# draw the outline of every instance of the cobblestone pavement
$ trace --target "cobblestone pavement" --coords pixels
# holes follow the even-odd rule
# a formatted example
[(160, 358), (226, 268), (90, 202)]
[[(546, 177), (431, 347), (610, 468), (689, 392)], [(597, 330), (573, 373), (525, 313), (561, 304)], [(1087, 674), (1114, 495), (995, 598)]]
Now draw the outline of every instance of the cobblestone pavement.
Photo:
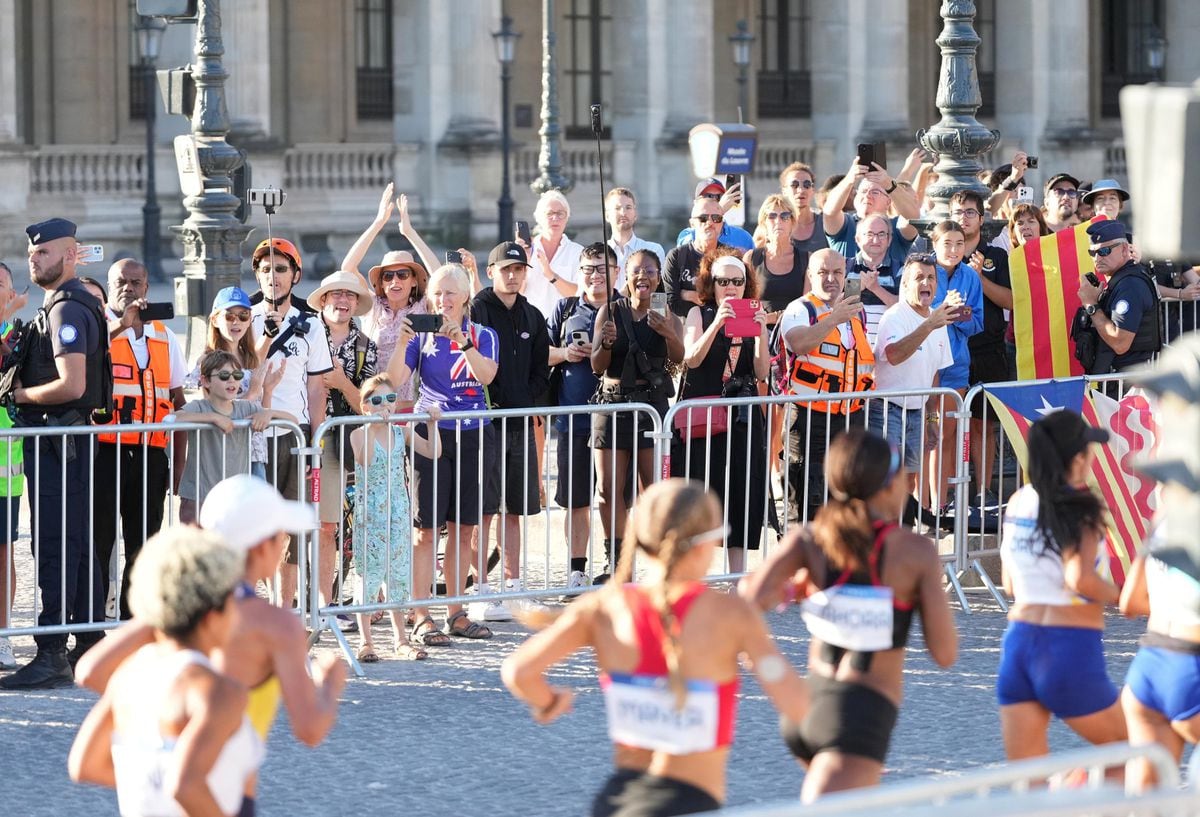
[[(577, 689), (576, 710), (549, 727), (538, 727), (503, 689), (498, 676), (498, 664), (526, 635), (520, 624), (495, 624), (496, 638), (483, 642), (456, 642), (452, 648), (431, 651), (431, 660), (419, 663), (386, 661), (366, 667), (366, 678), (351, 680), (344, 693), (338, 724), (327, 741), (315, 751), (302, 747), (291, 735), (282, 716), (271, 735), (259, 792), (261, 815), (394, 815), (526, 817), (587, 813), (590, 798), (610, 769), (602, 702), (591, 657), (583, 654), (557, 669), (553, 681)], [(993, 690), (1004, 618), (977, 595), (976, 613), (956, 613), (961, 640), (959, 662), (949, 670), (940, 670), (925, 655), (919, 633), (914, 632), (906, 674), (906, 697), (890, 753), (886, 781), (922, 775), (950, 775), (1003, 758)], [(81, 690), (0, 695), (0, 776), (6, 816), (27, 817), (74, 814), (117, 814), (114, 793), (69, 783), (64, 765), (69, 745), (94, 696)], [(755, 681), (745, 681), (737, 734), (729, 769), (729, 804), (796, 797), (803, 775), (777, 736), (776, 716)], [(1121, 680), (1143, 625), (1110, 616), (1105, 640), (1112, 678)], [(772, 614), (769, 621), (785, 654), (803, 670), (808, 639), (797, 613)], [(1083, 742), (1057, 723), (1050, 739), (1055, 750), (1078, 747)], [(376, 645), (385, 651), (391, 641), (388, 629), (376, 630)], [(33, 651), (28, 639), (17, 639), (19, 658), (26, 660)], [(319, 650), (335, 649), (327, 633)]]

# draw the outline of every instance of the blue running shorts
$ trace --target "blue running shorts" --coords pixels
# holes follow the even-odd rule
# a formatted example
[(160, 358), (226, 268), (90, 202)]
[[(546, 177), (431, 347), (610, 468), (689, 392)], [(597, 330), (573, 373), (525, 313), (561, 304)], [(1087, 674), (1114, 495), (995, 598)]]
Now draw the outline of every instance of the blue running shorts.
[(1183, 721), (1200, 714), (1200, 655), (1193, 654), (1157, 647), (1141, 646), (1127, 672), (1126, 683), (1137, 700), (1145, 706), (1162, 714), (1171, 721)]
[(1003, 637), (997, 684), (997, 698), (1001, 706), (1029, 702), (1038, 702), (1056, 716), (1064, 719), (1089, 715), (1106, 709), (1117, 701), (1118, 691), (1107, 675), (1102, 646), (1102, 631), (1097, 629), (1034, 625), (1022, 622), (1010, 622)]

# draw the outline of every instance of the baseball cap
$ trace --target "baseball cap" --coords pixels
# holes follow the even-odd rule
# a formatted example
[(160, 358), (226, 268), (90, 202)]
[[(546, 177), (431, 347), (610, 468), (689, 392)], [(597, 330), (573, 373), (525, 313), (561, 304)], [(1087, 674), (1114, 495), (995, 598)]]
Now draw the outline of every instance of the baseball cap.
[(220, 289), (214, 300), (210, 314), (215, 314), (233, 307), (242, 307), (248, 309), (252, 308), (249, 295), (239, 287), (231, 286)]
[(303, 503), (284, 499), (273, 486), (263, 480), (248, 474), (241, 474), (222, 480), (212, 488), (200, 509), (198, 520), (202, 528), (218, 533), (235, 549), (245, 551), (281, 531), (296, 534), (314, 529), (318, 524), (315, 508)]
[(1071, 183), (1074, 188), (1078, 189), (1080, 185), (1080, 180), (1067, 173), (1059, 173), (1051, 176), (1045, 185), (1045, 190), (1049, 190), (1062, 181), (1067, 181)]
[(1068, 409), (1061, 409), (1045, 415), (1034, 424), (1047, 433), (1063, 462), (1068, 462), (1091, 443), (1107, 443), (1111, 436), (1108, 431), (1091, 425), (1084, 420), (1079, 413)]
[(715, 193), (724, 195), (726, 189), (722, 181), (714, 177), (711, 177), (700, 181), (695, 189), (694, 198), (699, 198), (707, 194)]
[(256, 265), (261, 258), (268, 254), (269, 248), (273, 247), (276, 253), (281, 253), (289, 257), (298, 271), (302, 271), (302, 261), (299, 249), (290, 241), (280, 238), (265, 239), (257, 245), (252, 255), (252, 264)]
[(489, 253), (487, 266), (499, 269), (516, 264), (529, 266), (526, 251), (521, 245), (515, 242), (510, 241), (499, 244)]

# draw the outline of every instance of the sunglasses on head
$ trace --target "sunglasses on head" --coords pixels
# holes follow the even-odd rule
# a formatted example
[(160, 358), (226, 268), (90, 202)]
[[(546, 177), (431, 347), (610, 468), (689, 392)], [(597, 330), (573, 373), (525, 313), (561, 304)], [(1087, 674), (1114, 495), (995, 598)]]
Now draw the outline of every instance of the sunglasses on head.
[(228, 370), (223, 370), (214, 373), (211, 377), (218, 379), (223, 382), (228, 382), (231, 378), (234, 380), (239, 382), (243, 380), (245, 374), (243, 370), (236, 370), (232, 371)]
[(913, 262), (929, 265), (936, 265), (936, 255), (932, 253), (910, 253), (905, 259), (905, 264)]
[(1107, 257), (1121, 244), (1117, 244), (1098, 248), (1087, 248), (1087, 254), (1092, 257)]
[(806, 189), (811, 189), (815, 186), (812, 180), (794, 180), (789, 183), (789, 187), (794, 190), (799, 188)]
[(724, 219), (723, 215), (719, 214), (700, 214), (692, 217), (694, 220), (701, 224), (711, 223), (718, 224), (722, 223)]
[(726, 278), (724, 277), (714, 277), (713, 280), (717, 286), (743, 286), (746, 280), (745, 277)]
[(389, 393), (379, 394), (374, 394), (367, 398), (366, 397), (366, 402), (370, 405), (378, 407), (382, 405), (386, 402), (388, 404), (394, 404), (397, 399), (397, 395), (394, 391)]
[(399, 270), (385, 270), (381, 272), (380, 276), (383, 281), (387, 282), (396, 279), (403, 281), (411, 278), (413, 274), (409, 269), (401, 269)]

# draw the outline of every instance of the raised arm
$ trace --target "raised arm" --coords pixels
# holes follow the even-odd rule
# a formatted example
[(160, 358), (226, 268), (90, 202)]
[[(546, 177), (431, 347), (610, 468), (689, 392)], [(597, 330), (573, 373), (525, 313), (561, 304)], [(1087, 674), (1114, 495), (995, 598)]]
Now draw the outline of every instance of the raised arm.
[(383, 191), (376, 217), (349, 249), (342, 261), (341, 269), (358, 274), (367, 290), (371, 289), (368, 281), (359, 268), (363, 258), (378, 235), (386, 226), (391, 217), (394, 207), (394, 185), (390, 182)]
[(417, 251), (427, 271), (431, 272), (440, 266), (436, 255), (411, 224), (408, 208), (408, 200), (406, 194), (401, 194), (397, 202), (399, 214), (400, 233), (410, 242)]

